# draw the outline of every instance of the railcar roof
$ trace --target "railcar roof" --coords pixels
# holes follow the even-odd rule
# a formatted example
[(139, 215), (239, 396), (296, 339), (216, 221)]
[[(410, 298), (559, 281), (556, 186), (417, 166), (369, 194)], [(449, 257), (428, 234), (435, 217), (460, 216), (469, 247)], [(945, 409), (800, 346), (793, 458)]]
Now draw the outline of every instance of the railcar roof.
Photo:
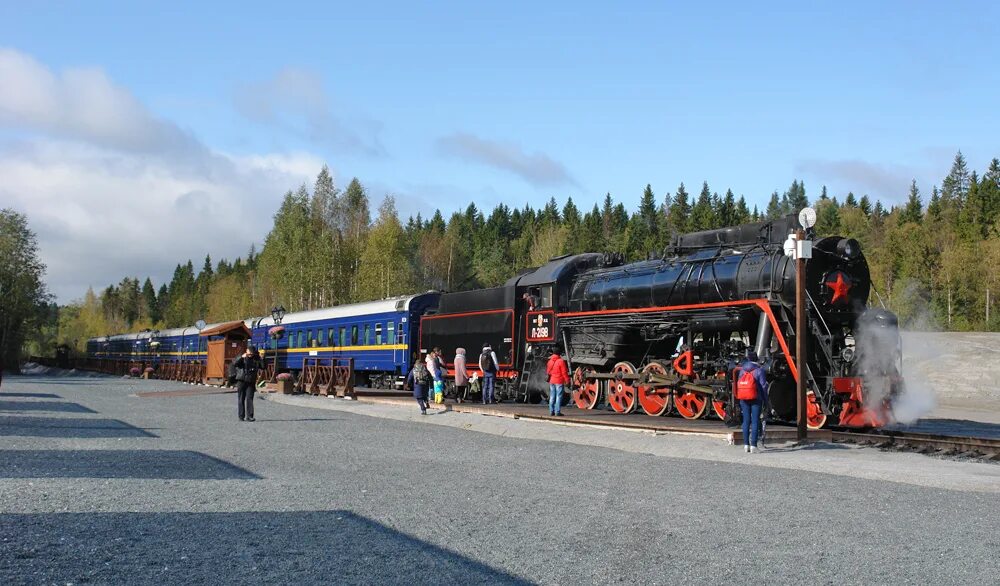
[[(411, 301), (424, 294), (403, 296), (376, 301), (358, 303), (291, 313), (286, 314), (280, 324), (284, 326), (297, 323), (327, 319), (341, 318), (399, 311), (408, 311)], [(256, 319), (249, 320), (258, 327), (269, 327), (275, 324), (271, 315)]]

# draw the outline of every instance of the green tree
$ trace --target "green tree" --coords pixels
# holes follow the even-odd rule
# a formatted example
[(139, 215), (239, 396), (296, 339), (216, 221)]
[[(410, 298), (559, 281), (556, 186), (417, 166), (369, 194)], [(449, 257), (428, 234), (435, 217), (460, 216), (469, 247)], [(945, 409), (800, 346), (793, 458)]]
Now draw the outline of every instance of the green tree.
[(731, 189), (727, 189), (727, 192), (722, 200), (717, 213), (718, 226), (733, 226), (740, 223), (735, 197)]
[(911, 183), (910, 190), (907, 202), (900, 215), (900, 221), (904, 223), (909, 222), (916, 223), (920, 223), (922, 219), (922, 203), (919, 189), (914, 178)]
[(703, 182), (703, 187), (692, 209), (691, 214), (690, 227), (692, 231), (696, 231), (712, 229), (716, 226), (717, 221), (712, 203), (712, 197), (707, 182)]
[(686, 190), (683, 181), (679, 186), (674, 196), (669, 208), (669, 219), (670, 233), (674, 236), (688, 232), (690, 227), (689, 222), (691, 211), (691, 206), (689, 202), (689, 195)]
[(358, 289), (364, 299), (380, 299), (405, 294), (412, 291), (413, 281), (406, 258), (407, 254), (405, 234), (396, 212), (394, 198), (390, 196), (386, 196), (379, 208), (379, 216), (367, 236), (360, 260), (360, 270), (358, 274)]
[(27, 333), (38, 318), (40, 309), (50, 300), (42, 280), (46, 266), (39, 260), (36, 235), (29, 227), (27, 217), (12, 209), (1, 209), (0, 214), (0, 301), (0, 368), (8, 368), (17, 373), (21, 349)]
[(765, 214), (767, 220), (774, 220), (784, 215), (784, 209), (780, 200), (778, 192), (774, 191), (771, 195)]

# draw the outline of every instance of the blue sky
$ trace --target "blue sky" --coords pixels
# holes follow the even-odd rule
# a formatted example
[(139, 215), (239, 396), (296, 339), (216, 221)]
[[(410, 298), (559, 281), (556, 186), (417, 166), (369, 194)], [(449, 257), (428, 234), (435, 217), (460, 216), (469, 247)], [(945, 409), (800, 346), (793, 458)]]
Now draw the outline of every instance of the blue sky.
[[(980, 171), (999, 153), (997, 40), (993, 31), (1000, 9), (987, 2), (770, 3), (766, 9), (747, 3), (518, 3), (470, 7), (472, 3), (438, 3), (424, 8), (408, 3), (172, 3), (155, 10), (140, 3), (4, 2), (0, 8), (0, 45), (16, 63), (0, 81), (9, 88), (26, 86), (15, 73), (59, 80), (53, 99), (25, 96), (0, 107), (0, 169), (25, 182), (0, 188), (0, 206), (9, 198), (38, 220), (40, 240), (61, 300), (81, 295), (89, 277), (96, 287), (127, 274), (168, 274), (179, 255), (232, 256), (261, 241), (281, 192), (315, 176), (322, 161), (330, 165), (340, 187), (356, 175), (369, 187), (374, 207), (385, 193), (395, 193), (402, 216), (439, 206), (446, 214), (474, 200), (481, 208), (571, 197), (587, 208), (608, 192), (633, 208), (647, 182), (660, 197), (683, 181), (695, 192), (704, 179), (719, 193), (729, 188), (762, 207), (772, 190), (783, 190), (797, 177), (813, 198), (825, 183), (834, 195), (867, 193), (890, 204), (902, 200), (913, 177), (926, 193), (945, 174), (957, 149)], [(78, 213), (130, 192), (197, 210), (199, 219), (156, 213), (150, 219), (106, 218), (93, 230), (128, 230), (137, 246), (107, 256), (99, 269), (69, 278), (54, 275), (106, 254), (107, 241), (88, 239), (87, 224), (34, 208), (61, 204), (60, 197), (91, 200)], [(163, 245), (139, 245), (152, 222), (220, 223), (236, 207), (251, 229)], [(70, 189), (27, 181), (79, 166), (88, 170)], [(109, 135), (108, 126), (122, 103), (130, 104), (133, 122)], [(94, 84), (74, 81), (79, 70)], [(51, 106), (43, 114), (32, 110), (39, 103)]]

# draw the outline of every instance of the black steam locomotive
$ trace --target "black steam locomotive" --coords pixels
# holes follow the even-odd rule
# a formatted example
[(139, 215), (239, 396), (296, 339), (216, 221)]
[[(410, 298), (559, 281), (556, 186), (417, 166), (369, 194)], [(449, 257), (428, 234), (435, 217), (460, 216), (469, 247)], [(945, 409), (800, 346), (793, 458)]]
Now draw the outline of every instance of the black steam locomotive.
[(856, 240), (832, 236), (816, 240), (806, 270), (809, 355), (804, 373), (795, 368), (795, 262), (784, 255), (783, 245), (796, 220), (791, 216), (777, 220), (677, 236), (660, 258), (626, 264), (614, 254), (584, 254), (557, 258), (538, 268), (513, 277), (501, 287), (442, 295), (437, 312), (421, 319), (420, 342), (423, 349), (466, 347), (472, 359), (487, 341), (500, 359), (500, 397), (514, 401), (539, 401), (547, 392), (543, 357), (552, 346), (564, 347), (573, 377), (572, 399), (579, 408), (593, 409), (606, 402), (615, 412), (630, 413), (640, 409), (650, 415), (676, 414), (693, 419), (712, 414), (724, 419), (734, 414), (734, 369), (749, 347), (755, 349), (768, 371), (772, 417), (792, 421), (796, 414), (795, 386), (798, 376), (806, 377), (808, 424), (817, 429), (829, 421), (848, 427), (875, 427), (886, 423), (889, 402), (900, 386), (898, 327), (894, 314), (867, 306), (871, 285), (867, 263)]

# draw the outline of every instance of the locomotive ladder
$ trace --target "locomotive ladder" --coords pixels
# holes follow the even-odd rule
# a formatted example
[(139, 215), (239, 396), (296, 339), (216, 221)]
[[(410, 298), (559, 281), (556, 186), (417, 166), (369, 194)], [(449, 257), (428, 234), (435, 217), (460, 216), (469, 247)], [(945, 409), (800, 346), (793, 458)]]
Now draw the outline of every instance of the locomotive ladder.
[(527, 403), (529, 398), (529, 381), (531, 376), (534, 359), (534, 352), (526, 352), (526, 354), (518, 380), (517, 393), (516, 391), (515, 402), (522, 402)]

